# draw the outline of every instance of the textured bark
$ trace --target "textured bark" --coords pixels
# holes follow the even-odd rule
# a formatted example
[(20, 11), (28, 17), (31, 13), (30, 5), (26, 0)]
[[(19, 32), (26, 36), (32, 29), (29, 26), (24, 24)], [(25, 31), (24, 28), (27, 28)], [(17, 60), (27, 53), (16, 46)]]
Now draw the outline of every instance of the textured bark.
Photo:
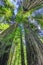
[(11, 62), (15, 60), (13, 60), (14, 54), (16, 52), (14, 43), (12, 43), (12, 45), (10, 51), (8, 60), (7, 65), (12, 65), (13, 63)]
[(43, 2), (43, 0), (24, 0), (23, 3), (23, 7), (24, 11), (30, 10), (31, 9), (37, 6), (38, 5), (42, 4)]
[[(0, 42), (1, 45), (0, 45), (0, 57), (3, 57), (3, 56), (5, 53), (9, 52), (10, 49), (9, 47), (11, 47), (10, 45), (8, 46), (8, 44), (7, 44), (8, 43), (2, 40)], [(1, 34), (1, 36), (3, 39), (6, 38), (8, 36), (8, 34), (12, 34), (12, 32), (16, 31), (16, 28), (18, 26), (18, 24), (14, 24), (10, 26), (9, 28), (5, 30), (4, 32)], [(9, 40), (11, 42), (11, 45), (12, 45), (12, 41), (13, 41), (14, 36), (13, 37), (11, 36), (11, 38)], [(13, 31), (13, 30), (15, 30)], [(7, 41), (8, 41), (8, 40)], [(8, 47), (8, 48), (7, 47)], [(7, 48), (7, 49), (6, 49)]]
[(21, 43), (21, 65), (25, 65), (24, 53), (23, 46), (22, 34), (22, 30), (20, 34), (22, 35), (20, 35)]
[[(38, 43), (35, 39), (30, 28), (29, 27), (28, 23), (24, 23), (24, 28), (26, 29), (25, 34), (26, 45), (27, 57), (27, 61), (28, 65), (43, 65), (43, 57), (41, 52), (38, 46)], [(28, 32), (28, 30), (29, 30), (29, 31)]]

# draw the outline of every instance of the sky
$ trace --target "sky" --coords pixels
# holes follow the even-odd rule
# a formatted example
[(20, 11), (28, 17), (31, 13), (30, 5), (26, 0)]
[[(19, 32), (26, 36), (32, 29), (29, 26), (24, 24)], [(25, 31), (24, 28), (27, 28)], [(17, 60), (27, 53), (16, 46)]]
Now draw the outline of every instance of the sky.
[(20, 0), (15, 0), (17, 1), (11, 0), (10, 1), (14, 4), (15, 8), (14, 10), (15, 16), (17, 14), (20, 3)]
[(0, 0), (0, 6), (4, 6), (4, 2), (3, 2)]
[(41, 8), (32, 13), (32, 17), (33, 16), (40, 14), (43, 15), (43, 8)]

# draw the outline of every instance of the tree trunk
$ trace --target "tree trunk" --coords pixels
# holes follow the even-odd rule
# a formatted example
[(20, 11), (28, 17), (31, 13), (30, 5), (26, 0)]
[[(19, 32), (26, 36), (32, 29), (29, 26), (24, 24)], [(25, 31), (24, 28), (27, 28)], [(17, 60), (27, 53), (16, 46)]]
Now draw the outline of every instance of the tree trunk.
[(24, 23), (25, 35), (26, 45), (27, 57), (27, 61), (28, 65), (43, 65), (43, 57), (40, 50), (38, 46), (38, 44), (33, 35), (32, 34), (31, 30), (29, 26), (29, 23)]
[(22, 28), (21, 30), (21, 34), (20, 32), (21, 36), (20, 34), (21, 44), (21, 65), (25, 65), (24, 53), (23, 45), (22, 34)]

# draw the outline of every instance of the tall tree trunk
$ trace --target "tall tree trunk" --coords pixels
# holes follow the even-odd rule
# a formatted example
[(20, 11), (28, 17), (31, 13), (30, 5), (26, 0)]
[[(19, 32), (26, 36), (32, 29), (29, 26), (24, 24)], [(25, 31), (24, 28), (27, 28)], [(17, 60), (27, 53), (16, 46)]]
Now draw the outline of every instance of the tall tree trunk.
[(23, 44), (22, 33), (22, 28), (21, 30), (21, 34), (20, 32), (21, 36), (20, 34), (21, 44), (21, 65), (25, 65), (24, 53)]
[[(6, 37), (9, 36), (8, 34), (12, 34), (12, 32), (15, 32), (18, 25), (18, 24), (14, 24), (10, 26), (9, 28), (5, 30), (1, 35), (3, 39), (6, 39), (6, 42), (3, 40), (0, 41), (1, 46), (0, 46), (0, 58), (2, 58), (3, 59), (3, 56), (6, 53), (9, 52), (10, 49), (9, 47), (11, 47), (14, 36), (15, 33), (13, 34), (13, 36), (12, 35), (10, 39), (7, 40)], [(9, 43), (9, 42), (7, 42), (7, 41), (10, 41), (11, 45), (9, 45), (7, 43)], [(6, 48), (8, 49), (6, 50)], [(13, 31), (13, 30), (15, 30)], [(8, 47), (8, 48), (7, 47)]]
[(27, 56), (27, 61), (28, 65), (43, 65), (43, 57), (40, 50), (38, 46), (38, 44), (33, 35), (32, 34), (31, 30), (29, 26), (29, 23), (24, 23), (25, 33), (26, 46)]

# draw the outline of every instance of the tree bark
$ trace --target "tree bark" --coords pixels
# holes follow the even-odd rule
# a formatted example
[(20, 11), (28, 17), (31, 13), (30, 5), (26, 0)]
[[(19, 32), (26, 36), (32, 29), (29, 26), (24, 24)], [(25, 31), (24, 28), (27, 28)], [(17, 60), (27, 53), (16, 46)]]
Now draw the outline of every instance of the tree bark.
[(43, 65), (43, 57), (40, 50), (38, 46), (38, 44), (33, 35), (30, 28), (29, 27), (29, 23), (24, 23), (24, 27), (26, 30), (25, 31), (25, 35), (26, 45), (27, 57), (27, 61), (28, 65)]
[(21, 34), (20, 32), (21, 36), (20, 34), (21, 44), (21, 65), (25, 65), (24, 53), (23, 46), (22, 34), (22, 28), (21, 30)]

